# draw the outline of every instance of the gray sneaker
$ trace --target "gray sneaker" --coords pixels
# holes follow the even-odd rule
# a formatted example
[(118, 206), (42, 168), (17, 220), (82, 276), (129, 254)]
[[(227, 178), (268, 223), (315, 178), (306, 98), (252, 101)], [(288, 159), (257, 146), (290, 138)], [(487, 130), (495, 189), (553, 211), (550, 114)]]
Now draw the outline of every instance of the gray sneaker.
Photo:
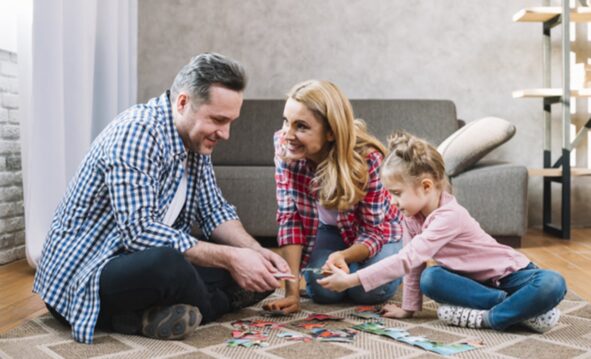
[(182, 339), (192, 333), (202, 320), (202, 315), (197, 307), (185, 304), (177, 304), (170, 306), (153, 307), (147, 310), (143, 313), (142, 322), (142, 327), (141, 332), (144, 336), (157, 339), (172, 340)]
[(225, 289), (225, 291), (228, 296), (230, 304), (231, 311), (237, 311), (243, 308), (251, 306), (259, 302), (275, 292), (274, 291), (256, 292), (249, 291), (236, 284)]

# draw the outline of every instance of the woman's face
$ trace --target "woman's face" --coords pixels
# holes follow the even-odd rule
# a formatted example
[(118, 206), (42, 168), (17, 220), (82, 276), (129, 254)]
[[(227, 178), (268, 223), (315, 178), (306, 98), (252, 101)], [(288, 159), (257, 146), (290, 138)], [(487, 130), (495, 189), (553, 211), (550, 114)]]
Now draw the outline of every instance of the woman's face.
[(327, 156), (329, 142), (334, 141), (334, 137), (331, 131), (328, 131), (323, 123), (303, 104), (291, 98), (289, 98), (286, 102), (283, 114), (283, 130), (285, 134), (286, 158), (292, 160), (308, 159), (316, 163), (320, 162)]

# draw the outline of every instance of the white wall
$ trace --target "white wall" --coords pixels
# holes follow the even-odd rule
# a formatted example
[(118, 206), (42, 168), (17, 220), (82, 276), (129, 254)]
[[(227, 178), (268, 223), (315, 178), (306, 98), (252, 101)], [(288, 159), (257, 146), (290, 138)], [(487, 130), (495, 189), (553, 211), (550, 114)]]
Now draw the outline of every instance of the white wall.
[(20, 5), (18, 0), (0, 0), (0, 49), (15, 53), (17, 52), (17, 13)]

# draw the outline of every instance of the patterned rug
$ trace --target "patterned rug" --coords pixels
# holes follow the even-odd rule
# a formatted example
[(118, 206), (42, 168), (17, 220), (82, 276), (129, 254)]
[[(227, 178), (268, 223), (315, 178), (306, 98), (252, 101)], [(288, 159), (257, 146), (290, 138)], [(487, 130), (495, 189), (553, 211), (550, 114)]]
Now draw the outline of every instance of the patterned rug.
[[(243, 358), (247, 359), (270, 358), (318, 359), (333, 358), (411, 358), (421, 359), (436, 358), (441, 356), (385, 337), (362, 332), (357, 335), (352, 343), (339, 343), (314, 341), (308, 342), (293, 342), (277, 336), (278, 332), (309, 333), (297, 325), (311, 313), (324, 313), (344, 318), (343, 321), (328, 322), (327, 327), (333, 329), (349, 328), (365, 321), (354, 316), (355, 306), (347, 303), (335, 305), (319, 305), (303, 298), (302, 312), (289, 317), (269, 318), (260, 316), (260, 304), (223, 317), (219, 321), (198, 328), (195, 334), (182, 341), (160, 341), (137, 336), (130, 336), (101, 332), (97, 332), (94, 346), (75, 343), (71, 338), (69, 329), (64, 327), (48, 315), (34, 319), (0, 336), (0, 358), (136, 358)], [(436, 318), (436, 302), (425, 299), (424, 310), (414, 318), (402, 320), (384, 319), (384, 326), (402, 328), (412, 335), (424, 336), (434, 341), (446, 343), (458, 343), (468, 340), (483, 341), (484, 347), (452, 356), (458, 358), (491, 359), (524, 358), (548, 359), (567, 358), (591, 358), (591, 305), (570, 292), (560, 306), (562, 313), (559, 325), (543, 335), (533, 333), (523, 328), (515, 328), (505, 332), (466, 329), (446, 326)], [(259, 348), (229, 347), (224, 341), (231, 338), (233, 320), (262, 319), (283, 323), (284, 328), (271, 330), (267, 347)], [(393, 298), (393, 302), (399, 302), (399, 298)]]

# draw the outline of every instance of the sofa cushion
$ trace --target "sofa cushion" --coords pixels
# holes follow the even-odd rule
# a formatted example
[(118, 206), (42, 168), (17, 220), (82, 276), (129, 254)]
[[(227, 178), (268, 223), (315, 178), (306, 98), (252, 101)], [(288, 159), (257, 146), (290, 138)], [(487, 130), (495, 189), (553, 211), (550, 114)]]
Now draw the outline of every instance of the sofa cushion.
[(282, 127), (283, 122), (282, 117), (285, 100), (245, 100), (241, 109), (239, 118), (231, 125), (230, 138), (228, 141), (221, 141), (216, 147), (212, 155), (213, 165), (238, 166), (274, 166), (273, 158), (274, 154), (273, 138), (273, 134)]
[[(437, 145), (458, 128), (455, 106), (452, 101), (444, 100), (351, 100), (355, 117), (364, 119), (368, 125), (369, 131), (385, 143), (388, 136), (395, 130), (404, 129)], [(273, 159), (274, 152), (273, 145), (273, 133), (282, 127), (282, 117), (285, 100), (276, 99), (274, 100), (245, 100), (239, 118), (231, 125), (231, 135), (229, 140), (219, 143), (212, 155), (214, 165), (237, 166), (274, 166)]]
[(438, 150), (441, 154), (444, 160), (448, 176), (456, 176), (472, 166), (492, 150), (512, 138), (516, 130), (514, 125), (504, 119), (493, 117), (486, 117), (469, 123), (455, 132), (438, 146)]
[(424, 139), (433, 144), (437, 145), (459, 128), (458, 124), (456, 110), (454, 103), (448, 100), (419, 100), (410, 99), (406, 100), (351, 100), (355, 116), (366, 121), (369, 131), (385, 144), (388, 137), (396, 130), (404, 130)]
[(231, 204), (236, 206), (237, 212), (242, 223), (248, 232), (256, 236), (267, 237), (276, 236), (278, 231), (278, 225), (276, 221), (277, 203), (275, 194), (274, 167), (266, 166), (216, 166), (215, 169), (216, 180), (220, 188), (225, 199)]

